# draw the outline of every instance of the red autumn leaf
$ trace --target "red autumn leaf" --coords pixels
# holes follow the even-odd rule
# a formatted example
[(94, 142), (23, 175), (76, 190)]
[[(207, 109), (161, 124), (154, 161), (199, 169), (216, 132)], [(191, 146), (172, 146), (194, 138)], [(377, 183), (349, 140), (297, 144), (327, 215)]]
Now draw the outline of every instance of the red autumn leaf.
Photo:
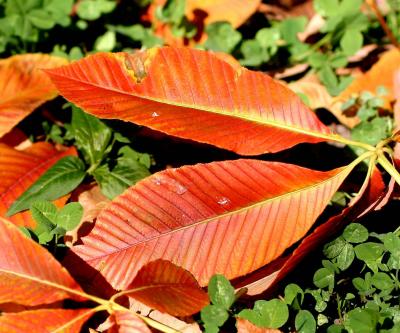
[(39, 310), (26, 311), (17, 313), (3, 313), (0, 317), (0, 333), (41, 333), (46, 332), (69, 333), (77, 333), (81, 332), (81, 327), (93, 312), (89, 309), (72, 310), (56, 309), (41, 309)]
[(47, 76), (41, 69), (58, 67), (69, 63), (66, 59), (43, 54), (26, 54), (13, 56), (9, 58), (0, 60), (0, 137), (7, 133), (23, 119), (27, 116), (39, 106), (45, 102), (52, 99), (57, 96), (57, 91)]
[(384, 198), (385, 186), (379, 171), (375, 169), (372, 175), (371, 179), (367, 179), (360, 190), (357, 196), (353, 198), (352, 202), (338, 215), (332, 217), (325, 223), (315, 229), (311, 234), (304, 238), (296, 249), (289, 256), (279, 259), (256, 272), (235, 283), (236, 288), (247, 287), (247, 294), (251, 296), (260, 294), (268, 289), (280, 281), (301, 262), (304, 258), (330, 239), (333, 235), (337, 233), (346, 225), (354, 221), (374, 209), (378, 209), (381, 202)]
[(165, 260), (157, 260), (149, 263), (140, 269), (137, 275), (127, 289), (131, 291), (127, 295), (143, 303), (152, 308), (162, 312), (166, 312), (174, 316), (188, 316), (200, 311), (204, 307), (210, 303), (207, 294), (201, 289), (196, 280), (189, 272)]
[(221, 273), (230, 279), (244, 275), (261, 267), (280, 256), (285, 249), (304, 236), (326, 205), (339, 186), (352, 169), (354, 164), (327, 172), (320, 172), (289, 164), (251, 160), (236, 160), (169, 169), (153, 175), (138, 183), (113, 200), (100, 214), (90, 234), (82, 239), (83, 245), (72, 247), (73, 251), (89, 264), (94, 267), (117, 289), (126, 289), (140, 268), (149, 262), (160, 258), (167, 260), (190, 271), (203, 287), (214, 273)]
[(47, 71), (62, 95), (88, 112), (98, 117), (124, 120), (147, 126), (153, 129), (184, 138), (211, 144), (246, 155), (251, 155), (282, 150), (303, 142), (313, 143), (330, 140), (330, 132), (292, 91), (263, 73), (251, 71), (231, 65), (212, 53), (194, 49), (165, 47), (152, 49), (134, 54), (122, 53), (99, 53), (63, 67)]
[[(60, 151), (50, 144), (45, 142), (41, 142), (32, 145), (23, 151), (19, 151), (8, 146), (0, 143), (0, 216), (4, 217), (8, 209), (18, 197), (26, 191), (43, 173), (60, 159), (65, 156), (78, 154), (74, 148)], [(9, 220), (18, 226), (35, 227), (36, 223), (31, 216), (29, 212), (21, 212), (10, 217)], [(68, 197), (63, 197), (54, 202), (59, 205), (63, 205), (66, 201)]]
[(124, 312), (120, 311), (116, 311), (108, 318), (106, 323), (108, 328), (106, 333), (151, 333), (151, 331), (147, 325), (137, 316), (127, 311)]
[(35, 242), (24, 235), (18, 228), (8, 221), (0, 217), (0, 247), (2, 251), (0, 258), (0, 303), (15, 303), (24, 305), (33, 306), (50, 303), (67, 298), (71, 298), (77, 300), (84, 300), (83, 296), (79, 296), (81, 289), (69, 274), (51, 254)]

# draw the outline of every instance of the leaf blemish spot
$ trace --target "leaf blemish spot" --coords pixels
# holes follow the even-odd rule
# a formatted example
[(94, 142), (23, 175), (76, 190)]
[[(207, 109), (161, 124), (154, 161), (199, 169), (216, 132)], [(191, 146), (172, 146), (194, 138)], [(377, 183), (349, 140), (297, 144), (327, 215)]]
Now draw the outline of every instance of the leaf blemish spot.
[(126, 70), (132, 74), (136, 82), (137, 83), (141, 83), (143, 80), (147, 75), (147, 74), (145, 66), (145, 60), (143, 56), (143, 53), (137, 53), (133, 55), (129, 54), (125, 54), (124, 63)]

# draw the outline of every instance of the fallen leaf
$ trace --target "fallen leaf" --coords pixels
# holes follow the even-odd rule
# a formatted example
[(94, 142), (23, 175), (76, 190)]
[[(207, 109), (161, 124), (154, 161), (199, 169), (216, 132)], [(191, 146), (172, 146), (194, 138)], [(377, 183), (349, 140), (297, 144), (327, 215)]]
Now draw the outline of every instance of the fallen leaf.
[(45, 73), (43, 73), (40, 69), (59, 67), (68, 63), (67, 59), (52, 56), (45, 54), (24, 54), (22, 55), (16, 55), (9, 58), (0, 60), (0, 138), (4, 135), (39, 106), (45, 102), (52, 99), (58, 95), (57, 91)]
[(197, 322), (192, 322), (188, 323), (184, 321), (165, 313), (156, 310), (150, 312), (149, 317), (180, 332), (185, 333), (200, 333), (202, 332)]
[(80, 301), (86, 299), (81, 295), (81, 289), (71, 276), (51, 254), (37, 243), (23, 234), (18, 228), (9, 221), (0, 217), (0, 243), (2, 251), (0, 258), (0, 303), (15, 303), (23, 305), (33, 306), (43, 304), (48, 304), (62, 299), (71, 298)]
[(98, 53), (64, 67), (47, 71), (63, 96), (75, 103), (84, 110), (100, 118), (110, 118), (133, 122), (172, 135), (214, 145), (245, 155), (252, 155), (283, 150), (303, 142), (312, 143), (326, 141), (331, 134), (330, 130), (318, 120), (315, 114), (301, 102), (300, 98), (286, 87), (263, 73), (235, 67), (209, 52), (185, 48), (176, 48), (164, 47), (137, 53), (133, 55), (126, 53)]
[(308, 0), (298, 4), (296, 3), (278, 3), (278, 5), (273, 5), (265, 3), (261, 3), (258, 9), (259, 12), (264, 14), (267, 18), (277, 20), (283, 20), (288, 18), (302, 16), (306, 16), (309, 20), (316, 14), (314, 9), (313, 2), (314, 1)]
[(207, 294), (201, 289), (196, 280), (189, 272), (165, 260), (157, 260), (147, 264), (139, 270), (136, 276), (129, 286), (124, 294), (137, 300), (156, 310), (168, 313), (174, 316), (188, 316), (198, 312), (204, 307), (210, 303)]
[(132, 313), (125, 311), (114, 311), (107, 320), (105, 324), (100, 325), (98, 329), (99, 332), (103, 332), (107, 330), (107, 333), (150, 333), (152, 332), (142, 319)]
[(220, 273), (231, 279), (244, 275), (261, 267), (280, 256), (285, 249), (304, 236), (324, 208), (338, 187), (354, 166), (348, 166), (327, 172), (316, 171), (289, 164), (251, 160), (235, 160), (169, 169), (155, 174), (136, 184), (114, 200), (100, 214), (93, 229), (88, 236), (82, 238), (83, 245), (74, 246), (71, 250), (96, 269), (117, 289), (126, 289), (140, 268), (147, 263), (160, 258), (167, 260), (190, 271), (203, 287), (214, 273)]
[(67, 231), (64, 237), (65, 244), (69, 247), (73, 246), (75, 243), (79, 242), (80, 238), (88, 232), (92, 227), (92, 223), (94, 222), (101, 210), (105, 208), (110, 201), (108, 198), (103, 195), (98, 185), (88, 187), (90, 188), (82, 192), (78, 196), (78, 202), (82, 205), (83, 209), (83, 215), (81, 221), (77, 227), (71, 231)]
[[(0, 216), (5, 216), (8, 209), (19, 196), (23, 193), (50, 167), (63, 157), (73, 155), (77, 155), (76, 149), (72, 147), (68, 149), (58, 150), (50, 143), (42, 142), (34, 144), (23, 151), (19, 151), (4, 144), (0, 144), (0, 176), (1, 180), (0, 187)], [(8, 219), (18, 226), (34, 228), (36, 223), (31, 216), (29, 211), (23, 211), (12, 216)], [(64, 205), (69, 196), (65, 196), (55, 201), (56, 205), (60, 206)]]
[(186, 0), (186, 12), (189, 19), (192, 20), (199, 15), (198, 12), (205, 13), (204, 23), (208, 24), (221, 21), (227, 21), (231, 23), (234, 28), (241, 26), (256, 11), (262, 0), (249, 0), (245, 1), (241, 0)]
[(328, 92), (325, 86), (320, 82), (315, 74), (311, 74), (306, 76), (303, 78), (288, 85), (290, 89), (297, 93), (304, 94), (308, 99), (309, 105), (311, 109), (324, 108), (329, 109), (330, 104), (331, 106), (332, 98)]
[(324, 26), (326, 22), (324, 18), (320, 15), (318, 14), (314, 14), (312, 18), (310, 19), (305, 28), (304, 31), (297, 34), (298, 37), (301, 42), (305, 42), (310, 36), (320, 32), (322, 27)]
[(306, 71), (309, 67), (309, 65), (307, 64), (298, 64), (291, 67), (285, 68), (282, 70), (277, 72), (275, 71), (266, 73), (272, 75), (274, 78), (279, 79), (287, 78), (292, 76), (297, 75)]
[(336, 102), (343, 102), (355, 95), (359, 94), (363, 91), (368, 91), (375, 95), (378, 86), (383, 86), (388, 90), (388, 94), (383, 97), (385, 104), (385, 108), (392, 109), (390, 104), (394, 101), (393, 80), (393, 73), (399, 68), (400, 60), (400, 52), (397, 48), (392, 50), (385, 52), (378, 61), (378, 62), (374, 64), (370, 70), (364, 74), (358, 77), (338, 96), (333, 100)]

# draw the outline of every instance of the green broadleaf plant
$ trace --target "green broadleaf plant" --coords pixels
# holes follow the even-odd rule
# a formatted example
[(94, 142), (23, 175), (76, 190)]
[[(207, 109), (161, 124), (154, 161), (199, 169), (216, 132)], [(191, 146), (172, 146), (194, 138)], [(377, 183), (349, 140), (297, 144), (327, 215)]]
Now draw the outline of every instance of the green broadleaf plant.
[(45, 244), (52, 240), (55, 235), (57, 241), (59, 236), (64, 236), (66, 232), (72, 230), (80, 223), (83, 213), (83, 207), (77, 202), (73, 202), (66, 205), (58, 211), (56, 206), (52, 203), (48, 201), (35, 201), (31, 207), (32, 216), (38, 224), (32, 232), (37, 236), (40, 244)]
[(14, 202), (7, 212), (7, 216), (13, 215), (19, 212), (30, 208), (33, 203), (39, 200), (54, 200), (63, 196), (69, 193), (77, 187), (82, 182), (86, 175), (84, 163), (77, 157), (73, 156), (68, 156), (61, 159), (50, 168), (32, 185)]

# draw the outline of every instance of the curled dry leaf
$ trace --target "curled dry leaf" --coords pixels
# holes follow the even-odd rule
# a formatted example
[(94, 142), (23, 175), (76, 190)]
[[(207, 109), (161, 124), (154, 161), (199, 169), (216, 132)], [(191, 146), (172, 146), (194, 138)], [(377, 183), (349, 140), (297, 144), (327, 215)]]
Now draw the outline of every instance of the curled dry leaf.
[[(193, 317), (185, 317), (184, 321), (164, 312), (152, 309), (144, 304), (132, 298), (129, 298), (129, 306), (132, 311), (139, 313), (143, 316), (146, 316), (175, 330), (179, 332), (186, 333), (200, 333), (202, 332), (197, 322), (193, 321)], [(190, 322), (186, 322), (189, 318)]]
[(299, 2), (303, 2), (296, 5), (299, 1), (295, 2), (296, 3), (290, 2), (283, 2), (281, 1), (277, 3), (281, 6), (262, 3), (259, 5), (258, 11), (264, 14), (270, 19), (283, 20), (288, 18), (301, 16), (305, 16), (310, 19), (314, 16), (315, 12), (312, 1), (308, 0)]
[(69, 333), (77, 333), (81, 332), (81, 328), (85, 321), (92, 315), (93, 311), (89, 309), (70, 310), (58, 309), (38, 309), (40, 310), (27, 311), (16, 313), (9, 313), (0, 315), (0, 333), (41, 333), (46, 332)]
[(240, 318), (237, 318), (236, 322), (237, 332), (240, 333), (281, 333), (283, 332), (278, 329), (261, 328), (244, 319)]
[(354, 164), (327, 172), (320, 172), (288, 164), (253, 160), (237, 160), (202, 164), (163, 171), (147, 178), (124, 192), (101, 212), (91, 233), (82, 239), (83, 244), (71, 248), (75, 253), (96, 269), (117, 289), (126, 289), (140, 268), (147, 263), (160, 258), (167, 260), (190, 271), (203, 287), (214, 273), (220, 273), (231, 279), (244, 275), (261, 267), (280, 256), (285, 249), (304, 236), (326, 205), (339, 186), (353, 168)]
[(110, 201), (108, 198), (103, 195), (101, 191), (99, 186), (96, 185), (80, 193), (78, 197), (78, 202), (82, 205), (83, 209), (83, 215), (81, 221), (77, 227), (72, 230), (67, 232), (64, 238), (65, 244), (70, 247), (77, 242), (78, 242), (82, 235), (86, 234), (88, 230), (92, 227), (92, 224), (97, 217), (101, 210), (105, 208)]
[(308, 98), (309, 105), (312, 109), (323, 108), (328, 110), (343, 124), (349, 127), (352, 127), (356, 125), (358, 121), (355, 117), (346, 117), (343, 113), (338, 103), (333, 103), (333, 99), (329, 93), (324, 85), (320, 82), (318, 78), (315, 74), (310, 74), (301, 79), (288, 85), (294, 92), (303, 94)]
[(331, 103), (332, 99), (325, 86), (321, 84), (319, 80), (315, 74), (311, 74), (306, 76), (303, 78), (288, 85), (294, 92), (299, 93), (306, 95), (308, 99), (309, 105), (311, 109), (324, 108), (328, 109)]
[(378, 45), (374, 44), (367, 44), (369, 45), (365, 45), (360, 49), (353, 55), (347, 58), (350, 63), (356, 62), (359, 62), (366, 58), (369, 55), (374, 51), (378, 49)]
[(7, 133), (23, 119), (43, 103), (57, 96), (57, 91), (51, 81), (40, 69), (59, 67), (69, 62), (65, 59), (44, 54), (23, 54), (0, 60), (0, 137)]
[[(22, 194), (48, 169), (60, 159), (66, 156), (78, 154), (74, 148), (58, 150), (51, 144), (44, 142), (40, 142), (34, 144), (23, 151), (19, 151), (4, 144), (0, 144), (0, 216), (5, 216), (8, 209), (18, 197)], [(36, 223), (33, 219), (28, 211), (15, 214), (8, 219), (18, 226), (35, 227)], [(67, 201), (68, 197), (64, 197), (55, 201), (56, 205), (61, 206)]]
[(299, 97), (283, 85), (264, 74), (231, 65), (210, 52), (185, 48), (173, 48), (166, 47), (152, 49), (134, 54), (122, 53), (99, 53), (64, 67), (47, 71), (62, 95), (88, 112), (100, 118), (119, 119), (136, 123), (172, 135), (214, 145), (246, 155), (252, 155), (283, 150), (303, 142), (314, 143), (328, 140), (331, 133), (301, 101)]
[(123, 311), (114, 311), (110, 316), (105, 323), (99, 326), (98, 331), (101, 332), (107, 331), (107, 333), (151, 333), (151, 331), (147, 325), (137, 316), (127, 311), (121, 312)]
[(7, 220), (0, 217), (0, 243), (2, 251), (0, 258), (0, 303), (15, 303), (30, 306), (34, 306), (42, 304), (49, 304), (56, 301), (68, 298), (80, 301), (86, 299), (79, 295), (81, 289), (70, 275), (50, 253), (38, 244), (23, 234), (17, 227)]
[(200, 311), (204, 307), (210, 303), (207, 294), (201, 289), (196, 280), (189, 272), (165, 260), (157, 260), (147, 264), (139, 270), (138, 274), (129, 286), (124, 294), (137, 300), (156, 310), (168, 313), (174, 316), (188, 316)]
[(276, 72), (270, 72), (269, 74), (273, 76), (274, 78), (278, 79), (282, 79), (287, 78), (292, 76), (297, 75), (306, 71), (309, 67), (309, 65), (307, 64), (298, 64), (288, 68), (284, 68), (283, 70)]
[(371, 178), (366, 180), (356, 197), (354, 197), (350, 204), (338, 215), (334, 216), (317, 228), (309, 235), (303, 239), (298, 247), (289, 256), (281, 258), (250, 275), (241, 280), (236, 281), (235, 286), (237, 288), (247, 287), (247, 295), (251, 296), (260, 294), (267, 290), (280, 281), (301, 262), (304, 258), (330, 239), (335, 234), (339, 232), (345, 225), (356, 220), (372, 210), (379, 209), (381, 200), (385, 200), (385, 185), (379, 171), (375, 168)]
[(161, 313), (161, 312), (156, 310), (150, 312), (149, 317), (180, 332), (185, 333), (201, 333), (202, 331), (199, 326), (200, 325), (196, 322), (192, 322), (188, 323), (184, 321), (177, 319), (177, 318), (165, 313)]
[(384, 53), (376, 64), (374, 64), (370, 70), (364, 74), (356, 78), (340, 95), (335, 98), (334, 102), (342, 103), (354, 95), (357, 95), (363, 91), (368, 91), (375, 94), (378, 86), (383, 86), (388, 90), (388, 94), (383, 97), (385, 102), (385, 107), (389, 109), (392, 108), (390, 104), (394, 101), (393, 80), (393, 73), (399, 68), (400, 58), (400, 51), (396, 48)]
[(325, 20), (322, 16), (318, 14), (314, 14), (307, 24), (304, 31), (297, 34), (298, 37), (301, 42), (305, 42), (309, 36), (313, 35), (320, 32), (321, 28), (325, 25)]

